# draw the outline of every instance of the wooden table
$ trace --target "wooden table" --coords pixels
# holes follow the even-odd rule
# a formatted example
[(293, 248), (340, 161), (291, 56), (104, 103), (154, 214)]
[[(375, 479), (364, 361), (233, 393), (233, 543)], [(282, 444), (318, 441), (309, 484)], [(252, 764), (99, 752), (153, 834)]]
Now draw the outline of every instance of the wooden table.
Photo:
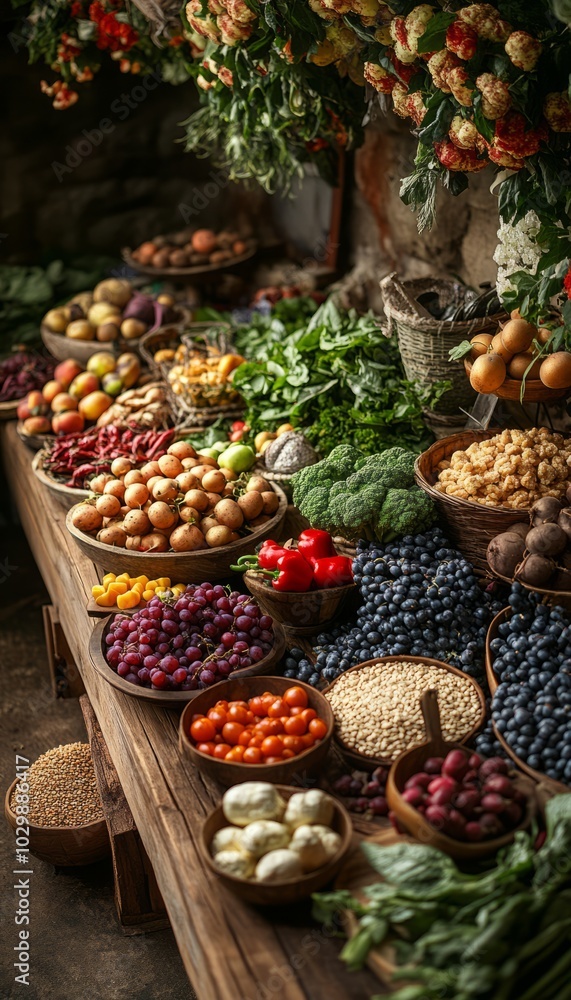
[(189, 979), (200, 1000), (365, 1000), (384, 991), (371, 972), (348, 973), (338, 958), (340, 941), (309, 920), (310, 901), (294, 909), (264, 911), (249, 906), (227, 892), (201, 864), (197, 841), (203, 819), (220, 800), (221, 789), (198, 772), (179, 752), (177, 735), (178, 713), (140, 702), (112, 688), (91, 667), (88, 655), (89, 638), (94, 624), (87, 616), (86, 605), (98, 576), (94, 566), (78, 549), (65, 527), (65, 511), (36, 480), (31, 468), (32, 452), (18, 439), (14, 421), (0, 426), (0, 437), (7, 476), (26, 535), (68, 641), (153, 868)]

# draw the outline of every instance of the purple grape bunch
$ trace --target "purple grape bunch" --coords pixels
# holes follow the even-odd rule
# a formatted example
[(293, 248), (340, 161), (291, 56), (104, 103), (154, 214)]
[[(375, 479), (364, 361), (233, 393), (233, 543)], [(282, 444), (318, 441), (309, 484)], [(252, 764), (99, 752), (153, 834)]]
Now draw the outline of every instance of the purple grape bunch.
[(205, 688), (228, 678), (234, 670), (247, 667), (263, 659), (271, 650), (274, 640), (271, 617), (262, 613), (258, 603), (250, 596), (208, 582), (198, 585), (189, 585), (182, 595), (164, 600), (156, 596), (142, 609), (130, 616), (116, 615), (105, 638), (106, 647), (105, 657), (109, 666), (128, 682), (155, 690), (190, 691)]

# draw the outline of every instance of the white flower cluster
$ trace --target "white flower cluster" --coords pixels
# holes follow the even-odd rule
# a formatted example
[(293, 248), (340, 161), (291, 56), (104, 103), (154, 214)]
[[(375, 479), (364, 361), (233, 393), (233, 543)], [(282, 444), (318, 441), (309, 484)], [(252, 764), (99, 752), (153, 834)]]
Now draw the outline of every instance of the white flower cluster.
[(505, 223), (501, 224), (497, 234), (499, 241), (493, 256), (494, 261), (499, 265), (496, 283), (498, 295), (502, 297), (506, 291), (513, 289), (509, 279), (512, 274), (523, 269), (534, 274), (542, 252), (535, 239), (540, 227), (540, 221), (535, 212), (529, 211), (522, 219), (513, 226)]

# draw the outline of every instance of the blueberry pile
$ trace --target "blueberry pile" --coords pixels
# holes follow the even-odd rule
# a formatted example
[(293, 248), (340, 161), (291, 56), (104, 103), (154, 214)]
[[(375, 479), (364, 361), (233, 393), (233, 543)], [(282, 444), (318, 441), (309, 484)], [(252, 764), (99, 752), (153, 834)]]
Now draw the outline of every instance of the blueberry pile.
[(514, 584), (509, 598), (513, 613), (509, 621), (499, 627), (499, 636), (490, 643), (494, 657), (494, 670), (500, 682), (492, 702), (492, 716), (497, 729), (517, 755), (531, 767), (554, 779), (567, 783), (571, 783), (571, 614), (560, 607), (550, 607), (539, 603), (539, 596), (523, 590), (518, 584)]
[(420, 535), (412, 536), (384, 545), (360, 541), (353, 565), (354, 576), (363, 600), (355, 623), (334, 628), (330, 634), (318, 634), (316, 644), (317, 660), (315, 665), (291, 650), (285, 665), (285, 676), (302, 680), (314, 685), (321, 682), (330, 683), (344, 671), (357, 663), (380, 656), (404, 654), (433, 657), (453, 664), (477, 679), (481, 679), (486, 630), (492, 618), (504, 604), (480, 587), (471, 565), (449, 542), (440, 529), (436, 528)]

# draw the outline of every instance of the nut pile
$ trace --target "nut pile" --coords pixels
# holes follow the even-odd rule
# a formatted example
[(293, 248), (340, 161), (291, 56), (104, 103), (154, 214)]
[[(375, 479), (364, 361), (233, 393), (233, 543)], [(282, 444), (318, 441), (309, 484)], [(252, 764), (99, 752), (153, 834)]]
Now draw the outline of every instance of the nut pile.
[(477, 690), (469, 679), (435, 666), (403, 661), (386, 663), (375, 663), (341, 675), (326, 695), (335, 715), (336, 734), (347, 746), (364, 755), (392, 760), (401, 753), (426, 740), (425, 726), (420, 706), (420, 698), (427, 689), (438, 690), (442, 729), (445, 740), (453, 742), (462, 740), (478, 724), (482, 709)]
[(571, 481), (571, 440), (546, 428), (532, 428), (527, 430), (507, 429), (489, 439), (473, 443), (464, 451), (457, 451), (438, 465), (438, 481), (435, 485), (436, 489), (451, 496), (489, 506), (526, 509), (543, 496), (562, 498)]
[[(41, 827), (59, 827), (84, 825), (104, 818), (100, 797), (97, 788), (89, 744), (77, 743), (61, 745), (44, 753), (29, 767), (25, 781), (29, 787), (29, 809), (28, 816), (29, 822)], [(16, 785), (14, 794), (18, 793), (20, 785)]]

